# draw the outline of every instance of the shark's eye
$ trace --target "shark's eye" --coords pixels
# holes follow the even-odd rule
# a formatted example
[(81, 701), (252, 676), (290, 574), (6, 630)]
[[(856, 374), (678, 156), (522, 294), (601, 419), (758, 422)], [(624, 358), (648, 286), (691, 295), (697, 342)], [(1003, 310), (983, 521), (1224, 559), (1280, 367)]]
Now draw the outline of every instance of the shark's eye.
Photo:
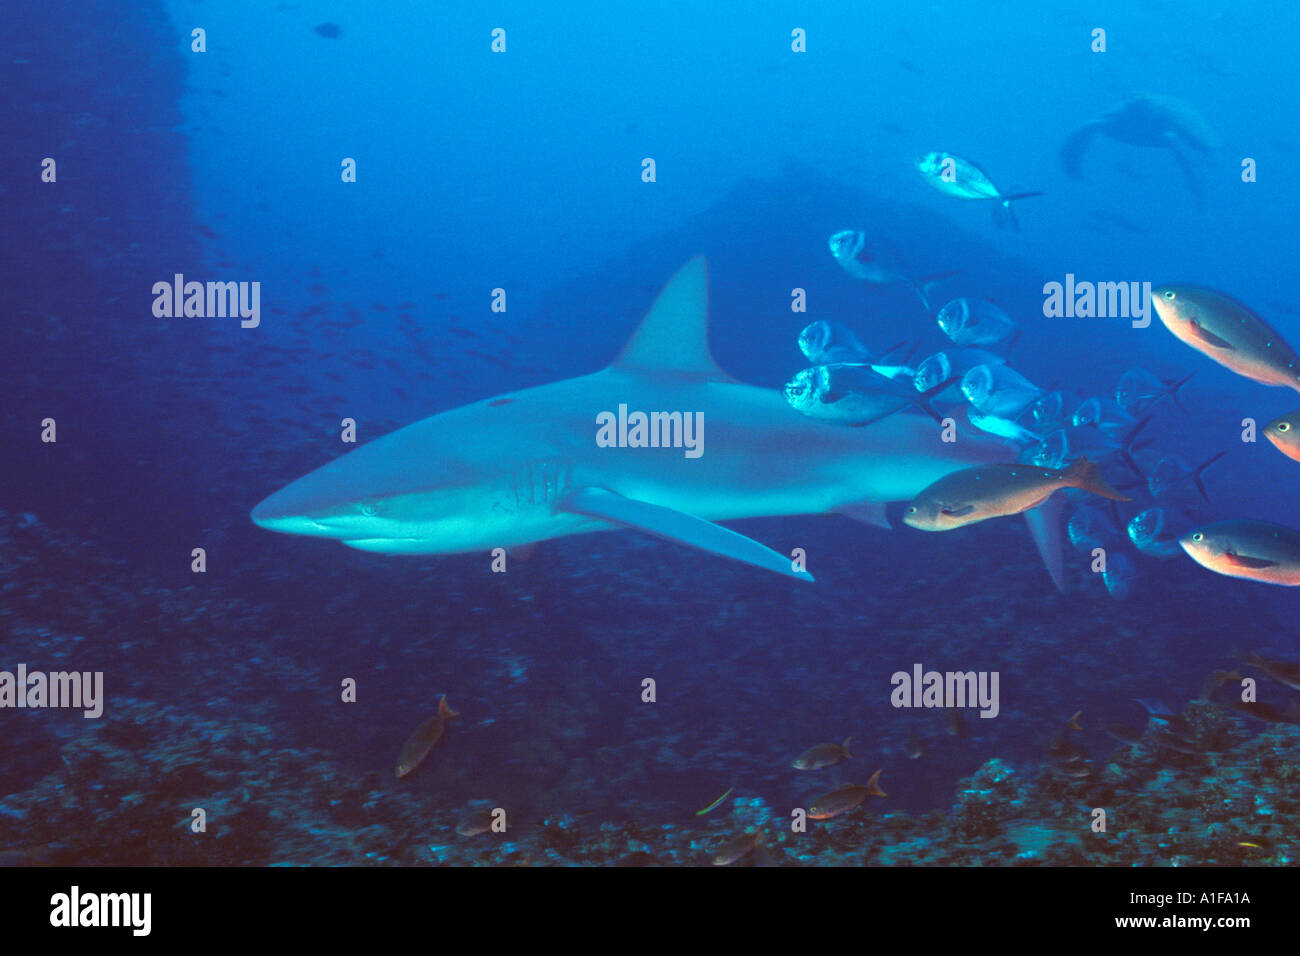
[(1198, 543), (1203, 540), (1203, 534), (1198, 532), (1192, 535), (1192, 540)]
[(1171, 290), (1165, 290), (1162, 294), (1165, 299), (1171, 301), (1176, 298), (1176, 293)]
[(372, 502), (366, 502), (361, 505), (360, 509), (363, 516), (368, 517), (374, 517), (377, 512), (376, 505)]
[(1277, 430), (1280, 432), (1287, 432), (1290, 428), (1290, 424), (1287, 422), (1282, 422), (1277, 425)]
[(909, 515), (910, 514), (916, 514), (918, 509), (914, 506), (910, 506), (908, 510)]

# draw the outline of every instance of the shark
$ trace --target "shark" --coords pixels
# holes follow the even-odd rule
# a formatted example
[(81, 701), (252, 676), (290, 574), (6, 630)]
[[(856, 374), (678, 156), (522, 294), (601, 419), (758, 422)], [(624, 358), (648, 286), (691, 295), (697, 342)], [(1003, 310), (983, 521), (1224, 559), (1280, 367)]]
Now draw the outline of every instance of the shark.
[[(673, 275), (611, 366), (593, 373), (497, 396), (431, 416), (373, 440), (278, 490), (252, 508), (251, 521), (271, 531), (337, 540), (354, 549), (389, 555), (438, 555), (518, 549), (563, 536), (632, 529), (805, 582), (815, 580), (796, 560), (719, 523), (757, 517), (838, 514), (889, 529), (888, 505), (910, 499), (933, 482), (958, 469), (1015, 459), (1010, 445), (972, 431), (945, 443), (939, 425), (925, 415), (904, 410), (862, 428), (824, 423), (801, 415), (778, 390), (740, 383), (715, 364), (708, 343), (709, 280), (706, 259), (700, 255)], [(694, 417), (698, 433), (694, 456), (668, 442), (653, 446), (597, 441), (601, 425), (624, 408)], [(1042, 507), (1025, 514), (1057, 587), (1063, 587), (1059, 512)]]

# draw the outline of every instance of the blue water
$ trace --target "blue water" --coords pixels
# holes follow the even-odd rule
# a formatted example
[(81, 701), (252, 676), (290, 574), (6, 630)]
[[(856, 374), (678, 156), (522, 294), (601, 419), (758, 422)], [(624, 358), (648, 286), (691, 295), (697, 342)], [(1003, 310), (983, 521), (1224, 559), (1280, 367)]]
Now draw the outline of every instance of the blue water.
[[(946, 810), (961, 779), (995, 756), (1035, 773), (1050, 739), (1074, 710), (1085, 711), (1082, 745), (1103, 766), (1115, 744), (1100, 727), (1142, 721), (1133, 697), (1159, 697), (1176, 710), (1198, 695), (1204, 676), (1250, 648), (1295, 657), (1290, 591), (1216, 576), (1181, 556), (1163, 562), (1128, 551), (1137, 571), (1132, 597), (1117, 602), (1072, 551), (1067, 594), (1056, 594), (1017, 518), (941, 535), (872, 529), (839, 517), (770, 517), (730, 525), (780, 551), (794, 541), (816, 556), (812, 587), (631, 532), (556, 540), (495, 576), (486, 555), (391, 558), (254, 528), (247, 514), (261, 498), (341, 454), (340, 419), (355, 418), (361, 442), (475, 400), (596, 371), (611, 361), (670, 275), (694, 254), (710, 260), (712, 348), (719, 365), (744, 382), (776, 388), (806, 364), (794, 342), (808, 321), (833, 318), (876, 347), (913, 339), (924, 356), (949, 344), (908, 288), (855, 281), (827, 253), (827, 237), (846, 228), (889, 242), (916, 275), (956, 269), (936, 298), (992, 297), (1022, 325), (1014, 367), (1040, 386), (1108, 397), (1126, 368), (1191, 380), (1181, 410), (1162, 402), (1145, 436), (1192, 464), (1231, 449), (1207, 474), (1209, 504), (1186, 488), (1179, 502), (1199, 520), (1246, 517), (1298, 526), (1295, 463), (1240, 432), (1292, 409), (1289, 393), (1244, 380), (1176, 341), (1158, 322), (1043, 317), (1043, 284), (1071, 274), (1094, 281), (1185, 282), (1225, 290), (1300, 342), (1293, 274), (1296, 133), (1279, 119), (1300, 92), (1289, 3), (930, 4), (924, 8), (851, 4), (566, 5), (560, 14), (521, 3), (137, 3), (18, 2), (0, 27), (2, 235), (0, 284), (4, 542), (2, 667), (104, 669), (109, 717), (142, 702), (202, 721), (176, 731), (205, 763), (250, 725), (266, 729), (269, 748), (303, 753), (300, 787), (324, 807), (343, 784), (399, 794), (445, 835), (472, 800), (499, 801), (527, 819), (586, 812), (619, 824), (682, 826), (729, 785), (785, 815), (840, 780), (860, 782), (881, 766), (891, 812)], [(1198, 200), (1167, 152), (1096, 139), (1075, 181), (1057, 155), (1070, 133), (1138, 91), (1177, 96), (1201, 113), (1223, 146), (1192, 159), (1205, 195)], [(0, 773), (0, 792), (118, 780), (102, 811), (123, 812), (132, 789), (99, 765), (54, 756), (91, 731), (79, 716), (6, 712), (25, 740)], [(951, 734), (947, 714), (891, 708), (889, 676), (918, 662), (934, 669), (1000, 671), (1001, 714)], [(261, 282), (261, 325), (225, 318), (154, 318), (151, 286), (174, 276)], [(912, 160), (934, 149), (973, 159), (1006, 191), (1045, 193), (1016, 204), (1020, 232), (996, 230), (985, 205), (943, 197), (918, 176)], [(392, 780), (397, 749), (444, 692), (462, 715), (417, 775)], [(799, 751), (853, 734), (855, 759), (813, 778), (788, 769)], [(72, 859), (158, 862), (142, 829), (104, 855), (63, 847)], [(146, 799), (189, 806), (216, 782), (151, 790)], [(147, 756), (165, 743), (143, 724), (122, 747)], [(252, 803), (272, 813), (282, 791), (253, 784)], [(8, 832), (5, 846), (52, 842), (55, 835)], [(57, 444), (39, 441), (43, 418), (57, 420)], [(792, 288), (807, 289), (808, 312), (790, 311)], [(57, 160), (57, 183), (40, 182), (42, 158)], [(657, 680), (658, 703), (640, 702), (643, 678)], [(359, 684), (356, 704), (338, 701), (345, 678)], [(190, 571), (194, 547), (207, 550), (207, 572)], [(1242, 182), (1243, 158), (1258, 162), (1258, 182)], [(1106, 29), (1107, 52), (1091, 52), (1093, 28)], [(506, 29), (506, 53), (491, 52), (494, 27)], [(807, 52), (791, 51), (792, 29), (806, 30)], [(340, 181), (343, 159), (356, 160), (356, 183)], [(642, 182), (642, 158), (656, 160), (657, 181)], [(191, 51), (192, 29), (206, 30), (206, 52)], [(490, 310), (496, 287), (509, 294), (505, 313)], [(222, 757), (258, 765), (256, 749)]]

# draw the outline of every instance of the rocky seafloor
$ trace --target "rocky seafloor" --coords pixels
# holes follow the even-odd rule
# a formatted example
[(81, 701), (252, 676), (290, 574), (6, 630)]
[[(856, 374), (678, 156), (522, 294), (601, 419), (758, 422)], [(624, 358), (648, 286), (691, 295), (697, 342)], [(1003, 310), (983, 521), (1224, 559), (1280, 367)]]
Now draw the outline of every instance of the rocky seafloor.
[[(545, 626), (546, 589), (516, 592), (494, 619), (517, 621), (518, 629), (437, 642), (439, 665), (427, 674), (429, 650), (393, 639), (405, 607), (353, 644), (323, 633), (313, 654), (291, 622), (240, 594), (247, 584), (163, 586), (86, 542), (47, 528), (36, 516), (0, 514), (0, 616), (6, 667), (104, 669), (109, 697), (102, 719), (51, 711), (7, 711), (0, 769), (0, 862), (9, 865), (711, 865), (722, 844), (748, 831), (761, 831), (757, 849), (733, 865), (1084, 866), (1287, 865), (1300, 842), (1300, 726), (1249, 720), (1219, 703), (1196, 699), (1183, 706), (1176, 737), (1158, 720), (1131, 746), (1098, 735), (1085, 707), (1078, 731), (1065, 722), (1090, 685), (1062, 679), (993, 721), (968, 720), (965, 737), (913, 719), (873, 725), (868, 714), (846, 722), (874, 726), (851, 762), (808, 775), (790, 771), (788, 758), (830, 721), (797, 721), (798, 689), (817, 678), (826, 692), (816, 708), (834, 710), (865, 673), (833, 682), (818, 654), (795, 656), (777, 636), (756, 646), (787, 665), (780, 677), (752, 668), (717, 701), (724, 644), (711, 645), (715, 670), (657, 665), (666, 699), (688, 687), (699, 698), (687, 720), (608, 699), (608, 685), (627, 677), (633, 701), (645, 661), (620, 666), (574, 635), (563, 655), (527, 643), (522, 631)], [(435, 699), (430, 689), (446, 691), (462, 715), (424, 765), (400, 781), (391, 772), (398, 745)], [(879, 765), (886, 796), (794, 833), (791, 812), (840, 782), (861, 781)], [(321, 603), (317, 614), (335, 618), (366, 598), (365, 576)], [(359, 675), (360, 699), (384, 702), (370, 711), (338, 703), (339, 674)], [(505, 809), (506, 832), (459, 833), (493, 807)], [(965, 605), (943, 609), (956, 622), (999, 610), (975, 593)], [(608, 587), (593, 573), (589, 582), (558, 553), (558, 573), (578, 591)], [(860, 601), (823, 609), (823, 620), (844, 622), (864, 613)], [(1123, 612), (1100, 607), (1088, 628), (1122, 628)], [(452, 580), (440, 586), (472, 605), (473, 582)], [(652, 653), (667, 655), (685, 638), (662, 633)], [(752, 642), (724, 664), (742, 671), (756, 647)], [(695, 813), (734, 782), (732, 794), (708, 814)], [(1067, 644), (1057, 649), (1062, 675), (1075, 674)], [(921, 636), (899, 661), (934, 652)], [(622, 542), (615, 557), (626, 561), (645, 545)], [(1159, 644), (1117, 652), (1132, 663)], [(1024, 639), (1027, 658), (1038, 662), (1048, 651)], [(929, 807), (915, 797), (919, 779), (928, 782)], [(1105, 831), (1093, 830), (1096, 808), (1105, 810)], [(204, 812), (204, 831), (193, 830), (195, 807)], [(919, 726), (928, 747), (911, 747)], [(665, 596), (652, 585), (645, 606)]]

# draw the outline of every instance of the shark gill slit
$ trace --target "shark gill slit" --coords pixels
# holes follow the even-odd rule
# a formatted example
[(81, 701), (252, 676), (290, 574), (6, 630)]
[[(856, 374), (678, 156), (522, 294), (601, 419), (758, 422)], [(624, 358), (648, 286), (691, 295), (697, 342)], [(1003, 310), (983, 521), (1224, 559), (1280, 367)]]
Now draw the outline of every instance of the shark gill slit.
[(569, 491), (568, 482), (569, 477), (567, 469), (561, 462), (554, 460), (543, 460), (530, 463), (513, 474), (512, 479), (513, 492), (517, 511), (526, 504), (534, 505), (552, 503), (562, 498)]

